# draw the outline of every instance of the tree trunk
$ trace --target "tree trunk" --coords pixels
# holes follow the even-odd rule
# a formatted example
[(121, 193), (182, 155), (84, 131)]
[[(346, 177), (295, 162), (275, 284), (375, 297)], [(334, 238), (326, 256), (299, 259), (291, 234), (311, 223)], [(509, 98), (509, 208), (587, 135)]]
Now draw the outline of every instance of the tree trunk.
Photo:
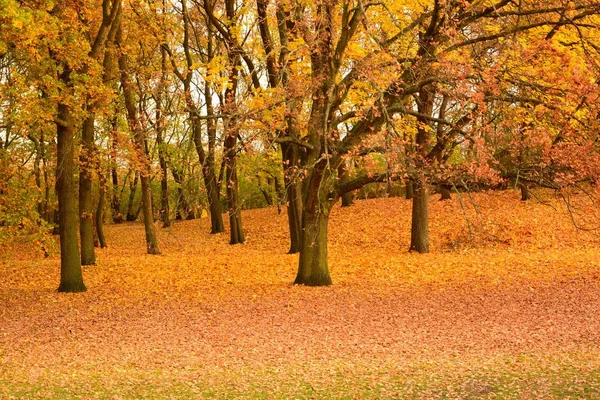
[(294, 254), (300, 251), (302, 220), (302, 203), (300, 189), (295, 170), (298, 166), (298, 158), (297, 150), (293, 144), (286, 143), (282, 143), (281, 148), (284, 173), (284, 182), (286, 190), (287, 200), (288, 222), (290, 237), (290, 246), (288, 254)]
[(99, 194), (98, 203), (95, 215), (95, 223), (97, 236), (100, 248), (106, 248), (107, 246), (105, 237), (103, 229), (104, 217), (104, 203), (106, 187), (106, 179), (103, 177), (99, 177)]
[(135, 221), (137, 218), (137, 213), (135, 213), (133, 208), (134, 204), (135, 195), (139, 178), (139, 172), (135, 171), (133, 180), (130, 184), (130, 191), (129, 195), (128, 202), (126, 217), (126, 221), (131, 222)]
[(147, 249), (147, 253), (155, 255), (160, 254), (154, 223), (154, 220), (152, 210), (152, 198), (150, 178), (147, 173), (141, 173), (140, 178), (142, 190), (142, 213), (144, 224)]
[[(348, 180), (348, 170), (344, 161), (343, 161), (338, 168), (338, 180), (340, 181), (344, 181)], [(354, 197), (352, 192), (347, 192), (342, 195), (342, 207), (348, 207), (352, 205), (354, 201), (353, 200)]]
[(405, 198), (408, 200), (413, 199), (414, 193), (413, 187), (414, 189), (413, 181), (411, 180), (406, 180), (405, 185), (405, 190), (406, 190), (405, 194)]
[(529, 189), (525, 184), (521, 183), (518, 185), (520, 186), (521, 196), (521, 201), (526, 201), (530, 199), (531, 197)]
[(327, 237), (328, 221), (331, 207), (338, 198), (329, 198), (329, 193), (333, 186), (332, 181), (333, 177), (328, 169), (327, 160), (321, 159), (313, 167), (303, 184), (303, 200), (302, 223), (299, 264), (298, 272), (294, 284), (301, 284), (309, 286), (324, 286), (332, 283), (328, 268), (327, 251)]
[(182, 186), (183, 184), (183, 175), (181, 171), (174, 167), (171, 167), (171, 172), (175, 181), (178, 185), (177, 190), (178, 194), (176, 210), (176, 219), (179, 220), (185, 219), (190, 220), (195, 219), (195, 214), (189, 205), (185, 197), (185, 194)]
[[(127, 113), (129, 127), (133, 135), (133, 143), (136, 154), (136, 158), (140, 164), (140, 178), (142, 190), (142, 208), (145, 231), (147, 251), (148, 254), (160, 254), (154, 223), (152, 208), (152, 197), (150, 181), (150, 163), (148, 159), (148, 152), (143, 130), (138, 117), (136, 103), (135, 105), (133, 88), (129, 72), (127, 54), (121, 51), (119, 58), (119, 68), (121, 75), (121, 84), (125, 101), (125, 106)], [(120, 49), (122, 38), (122, 27), (119, 27), (117, 35), (117, 43)]]
[(421, 253), (429, 253), (428, 221), (428, 204), (429, 202), (427, 190), (425, 183), (421, 180), (414, 181), (414, 193), (412, 211), (411, 240), (410, 249), (409, 251), (415, 251)]
[[(73, 177), (75, 172), (74, 163), (74, 127), (70, 107), (64, 104), (59, 104), (57, 118), (66, 124), (57, 123), (57, 155), (56, 178), (56, 189), (58, 197), (59, 230), (61, 255), (61, 273), (60, 284), (58, 288), (58, 292), (82, 292), (86, 290), (83, 280), (78, 241), (78, 226), (77, 204), (75, 194), (75, 183)], [(63, 81), (68, 81), (70, 73), (66, 66), (64, 71), (60, 74)]]
[(440, 186), (440, 193), (441, 195), (440, 200), (450, 200), (451, 198), (451, 194), (450, 189), (444, 186)]
[(241, 211), (241, 205), (239, 204), (238, 187), (238, 181), (236, 167), (236, 159), (235, 155), (227, 156), (229, 157), (226, 168), (226, 173), (227, 191), (230, 227), (230, 245), (244, 243), (245, 240), (242, 226)]
[(95, 119), (93, 115), (89, 115), (84, 121), (82, 128), (82, 146), (79, 159), (80, 160), (79, 175), (79, 227), (81, 243), (81, 265), (95, 265), (94, 235), (93, 219), (92, 193), (92, 166), (93, 158), (92, 154), (94, 145), (94, 125)]
[(112, 217), (113, 223), (122, 223), (124, 219), (120, 209), (121, 207), (121, 195), (119, 187), (116, 157), (117, 154), (118, 144), (116, 128), (116, 117), (113, 121), (113, 138), (112, 142), (111, 165), (112, 190), (112, 200), (111, 204), (112, 208)]
[(313, 210), (304, 210), (302, 221), (302, 236), (298, 271), (294, 284), (313, 286), (324, 286), (332, 283), (328, 268), (327, 255), (327, 234), (329, 214), (329, 210), (317, 208)]
[(159, 87), (159, 92), (156, 101), (156, 142), (158, 150), (159, 162), (162, 174), (161, 177), (161, 199), (160, 218), (164, 228), (171, 226), (170, 217), (170, 213), (168, 193), (168, 176), (167, 163), (164, 146), (163, 135), (165, 128), (165, 119), (163, 111), (162, 96), (165, 91), (167, 70), (165, 49), (161, 47), (161, 81)]

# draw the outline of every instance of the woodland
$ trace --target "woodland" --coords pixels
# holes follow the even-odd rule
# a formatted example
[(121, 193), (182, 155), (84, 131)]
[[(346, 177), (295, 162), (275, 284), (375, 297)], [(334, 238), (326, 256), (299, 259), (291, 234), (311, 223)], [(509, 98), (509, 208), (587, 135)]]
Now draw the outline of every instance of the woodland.
[(0, 0), (0, 398), (236, 398), (600, 398), (599, 254), (600, 150), (600, 0)]

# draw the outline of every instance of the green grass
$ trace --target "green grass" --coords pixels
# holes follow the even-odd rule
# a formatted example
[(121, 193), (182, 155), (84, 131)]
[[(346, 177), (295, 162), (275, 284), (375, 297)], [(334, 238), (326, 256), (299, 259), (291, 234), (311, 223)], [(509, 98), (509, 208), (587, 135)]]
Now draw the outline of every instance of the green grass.
[(133, 368), (119, 368), (108, 374), (89, 371), (74, 372), (71, 376), (58, 375), (47, 369), (36, 378), (27, 377), (25, 373), (15, 374), (9, 369), (0, 374), (0, 399), (198, 399), (270, 399), (274, 398), (315, 399), (529, 399), (600, 399), (600, 368), (592, 358), (564, 354), (566, 357), (542, 358), (526, 355), (495, 358), (494, 362), (455, 364), (445, 361), (409, 365), (398, 368), (392, 365), (373, 366), (369, 363), (355, 364), (341, 360), (325, 368), (322, 364), (310, 365), (304, 364), (290, 365), (277, 369), (270, 367), (262, 369), (236, 368), (207, 371), (200, 368), (196, 371), (190, 369), (185, 373), (154, 371), (140, 371)]

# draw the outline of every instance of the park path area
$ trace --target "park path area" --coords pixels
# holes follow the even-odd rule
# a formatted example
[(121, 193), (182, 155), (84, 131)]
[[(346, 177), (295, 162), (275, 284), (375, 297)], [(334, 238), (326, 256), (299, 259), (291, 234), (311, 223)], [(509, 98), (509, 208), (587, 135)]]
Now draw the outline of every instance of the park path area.
[[(408, 254), (410, 202), (402, 199), (361, 200), (349, 208), (335, 208), (330, 225), (330, 265), (334, 286), (321, 288), (293, 287), (297, 256), (287, 254), (286, 216), (271, 208), (244, 212), (248, 241), (245, 245), (228, 246), (226, 234), (208, 236), (208, 220), (183, 221), (160, 233), (164, 251), (160, 256), (144, 255), (143, 227), (137, 224), (106, 226), (109, 249), (98, 250), (98, 265), (83, 269), (88, 292), (81, 294), (57, 294), (59, 262), (56, 256), (44, 260), (23, 239), (0, 258), (0, 398), (345, 398), (600, 398), (600, 239), (594, 232), (576, 231), (562, 202), (548, 195), (546, 205), (536, 202), (520, 203), (515, 192), (502, 192), (440, 202), (431, 198), (432, 254)], [(581, 215), (594, 216), (581, 202)]]

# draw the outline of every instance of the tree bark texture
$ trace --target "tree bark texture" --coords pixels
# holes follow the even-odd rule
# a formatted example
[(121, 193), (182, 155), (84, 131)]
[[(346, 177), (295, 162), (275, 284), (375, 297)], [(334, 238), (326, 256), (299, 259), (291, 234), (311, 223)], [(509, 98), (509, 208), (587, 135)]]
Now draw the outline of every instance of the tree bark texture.
[[(83, 281), (78, 239), (78, 224), (77, 205), (75, 193), (75, 183), (73, 177), (75, 172), (74, 161), (74, 140), (75, 130), (69, 105), (59, 104), (57, 116), (65, 125), (57, 124), (57, 156), (56, 179), (56, 189), (58, 197), (59, 230), (61, 255), (61, 271), (60, 284), (58, 288), (58, 292), (82, 292), (87, 290)], [(60, 74), (68, 77), (68, 70)]]
[(410, 251), (415, 251), (419, 253), (429, 253), (428, 220), (428, 208), (429, 202), (426, 184), (421, 180), (414, 181), (414, 194), (412, 208), (411, 240)]
[(81, 265), (94, 265), (96, 262), (95, 258), (94, 239), (92, 192), (92, 184), (94, 140), (94, 128), (95, 118), (93, 114), (84, 119), (82, 130), (82, 135), (79, 170), (79, 226), (81, 245)]

